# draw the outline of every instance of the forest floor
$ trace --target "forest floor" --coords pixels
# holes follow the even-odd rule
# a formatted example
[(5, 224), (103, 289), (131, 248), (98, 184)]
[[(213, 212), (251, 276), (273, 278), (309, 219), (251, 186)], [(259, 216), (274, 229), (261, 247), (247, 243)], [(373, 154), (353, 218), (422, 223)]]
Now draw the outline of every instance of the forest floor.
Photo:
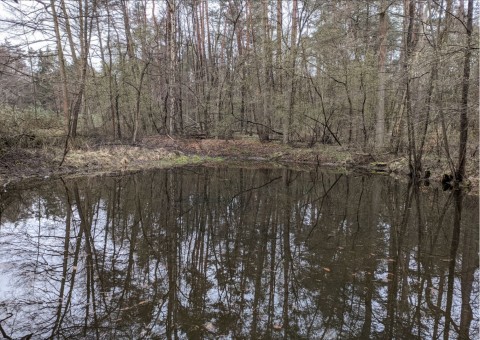
[[(63, 148), (58, 146), (35, 148), (11, 148), (0, 153), (0, 185), (4, 186), (23, 180), (67, 176), (79, 176), (83, 175), (135, 171), (146, 169), (163, 168), (193, 164), (205, 164), (229, 162), (257, 162), (279, 164), (291, 167), (300, 166), (312, 167), (316, 166), (342, 169), (342, 171), (359, 171), (394, 176), (408, 181), (408, 159), (406, 155), (396, 155), (391, 153), (373, 154), (331, 145), (317, 145), (311, 148), (304, 145), (285, 145), (276, 141), (261, 143), (255, 137), (230, 140), (173, 138), (166, 136), (152, 136), (143, 138), (137, 145), (96, 143), (92, 141), (83, 141), (81, 146), (68, 152), (62, 164)], [(430, 182), (438, 186), (444, 173), (450, 173), (446, 162), (428, 153), (423, 163), (425, 170), (431, 171)], [(478, 195), (479, 175), (477, 162), (471, 162), (467, 168), (468, 188), (469, 192)]]

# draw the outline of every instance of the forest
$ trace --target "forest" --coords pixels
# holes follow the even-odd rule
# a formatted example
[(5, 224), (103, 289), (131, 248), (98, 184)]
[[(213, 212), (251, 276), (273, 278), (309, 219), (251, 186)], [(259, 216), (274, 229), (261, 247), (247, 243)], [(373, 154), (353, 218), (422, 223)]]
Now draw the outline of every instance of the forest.
[(478, 108), (479, 96), (478, 23), (479, 5), (472, 0), (358, 0), (350, 1), (312, 0), (164, 0), (37, 0), (33, 1), (13, 0), (0, 3), (0, 120), (0, 154), (16, 146), (40, 146), (55, 140), (67, 150), (75, 149), (86, 138), (103, 142), (139, 143), (145, 136), (162, 135), (171, 138), (209, 138), (225, 140), (251, 135), (261, 141), (290, 145), (301, 142), (306, 148), (321, 144), (376, 154), (405, 155), (412, 178), (423, 177), (425, 170), (438, 162), (460, 183), (467, 173), (478, 177)]
[(0, 0), (0, 335), (5, 339), (198, 339), (472, 339), (479, 338), (480, 313), (479, 228), (479, 1), (469, 0)]

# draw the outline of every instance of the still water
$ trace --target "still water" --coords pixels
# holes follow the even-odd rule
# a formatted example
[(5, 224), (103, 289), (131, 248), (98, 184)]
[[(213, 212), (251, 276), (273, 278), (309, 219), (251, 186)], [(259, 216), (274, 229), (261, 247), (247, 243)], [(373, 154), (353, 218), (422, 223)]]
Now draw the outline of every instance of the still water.
[(126, 175), (51, 181), (38, 184), (24, 184), (0, 193), (0, 326), (7, 337), (18, 338), (32, 334), (33, 339), (57, 338), (118, 339), (267, 339), (276, 338), (299, 339), (435, 339), (478, 338), (479, 318), (478, 197), (423, 186), (415, 187), (387, 177), (336, 173), (315, 169), (304, 171), (275, 168), (187, 167)]

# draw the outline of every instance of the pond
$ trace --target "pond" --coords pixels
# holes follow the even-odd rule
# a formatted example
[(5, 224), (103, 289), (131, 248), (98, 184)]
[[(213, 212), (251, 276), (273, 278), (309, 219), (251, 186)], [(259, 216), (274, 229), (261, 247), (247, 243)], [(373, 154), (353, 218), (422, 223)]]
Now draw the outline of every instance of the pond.
[(321, 169), (254, 168), (226, 167), (186, 167), (122, 175), (46, 181), (35, 184), (21, 184), (0, 193), (0, 326), (8, 337), (17, 338), (33, 334), (32, 338), (151, 339), (239, 339), (302, 338), (306, 339), (391, 338), (479, 338), (479, 263), (478, 252), (479, 224), (478, 197), (425, 186), (412, 186), (386, 176), (337, 173)]

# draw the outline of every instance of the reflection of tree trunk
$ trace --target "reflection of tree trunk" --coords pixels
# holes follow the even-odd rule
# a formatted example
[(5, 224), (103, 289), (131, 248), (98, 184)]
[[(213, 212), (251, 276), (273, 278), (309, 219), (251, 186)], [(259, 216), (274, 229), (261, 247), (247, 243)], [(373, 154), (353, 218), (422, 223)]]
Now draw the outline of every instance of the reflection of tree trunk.
[(397, 305), (398, 283), (400, 278), (398, 278), (398, 268), (403, 266), (403, 262), (402, 258), (399, 254), (402, 248), (403, 240), (405, 235), (409, 220), (412, 195), (412, 185), (410, 182), (405, 195), (406, 197), (403, 206), (403, 215), (401, 216), (400, 229), (397, 233), (396, 229), (394, 224), (391, 228), (390, 245), (388, 263), (388, 279), (387, 316), (385, 322), (385, 330), (386, 338), (391, 339), (395, 333), (396, 313)]
[(166, 231), (167, 268), (168, 282), (168, 298), (167, 309), (166, 332), (168, 339), (177, 338), (177, 328), (176, 324), (177, 320), (177, 280), (178, 274), (177, 251), (178, 247), (177, 232), (175, 229), (176, 224), (174, 223), (175, 216), (173, 211), (174, 207), (172, 203), (175, 197), (173, 178), (171, 173), (165, 172), (164, 186), (165, 184), (165, 196), (166, 198), (164, 214), (163, 225)]
[[(443, 298), (444, 289), (445, 277), (446, 276), (443, 270), (440, 273), (439, 285), (439, 289), (437, 299), (435, 318), (434, 325), (433, 335), (433, 339), (439, 339), (438, 330), (440, 326), (440, 322), (442, 318), (442, 313), (437, 312), (441, 310), (441, 306)], [(428, 294), (430, 293), (431, 289), (426, 293), (427, 302), (428, 304), (429, 299)], [(433, 288), (434, 287), (430, 285), (430, 287), (432, 287)]]
[[(463, 206), (463, 192), (457, 189), (453, 194), (455, 212), (454, 210), (453, 231), (450, 252), (447, 281), (447, 291), (445, 317), (444, 339), (448, 339), (451, 324), (459, 334), (459, 339), (468, 339), (471, 322), (473, 318), (471, 306), (471, 295), (474, 278), (474, 272), (478, 266), (477, 261), (477, 255), (478, 249), (476, 245), (478, 237), (475, 237), (473, 229), (467, 226), (464, 232), (463, 239), (463, 248), (461, 270), (461, 299), (462, 301), (459, 328), (454, 322), (452, 318), (452, 310), (455, 280), (455, 270), (457, 253), (460, 241), (461, 226), (461, 222)], [(440, 289), (443, 289), (443, 282), (441, 282)], [(442, 306), (438, 304), (438, 309)], [(440, 294), (439, 300), (442, 299)]]
[[(398, 273), (393, 274), (399, 276), (397, 280), (402, 283), (399, 292), (400, 297), (398, 299), (397, 310), (396, 314), (400, 316), (400, 320), (409, 320), (409, 316), (411, 304), (411, 301), (409, 301), (410, 294), (409, 279), (409, 274), (408, 272), (410, 264), (410, 258), (411, 254), (409, 250), (405, 251), (405, 254), (400, 254), (402, 250), (399, 248), (399, 269)], [(390, 277), (391, 280), (394, 277)]]
[(373, 293), (375, 289), (373, 282), (374, 270), (374, 266), (375, 258), (370, 257), (366, 267), (365, 268), (366, 272), (365, 287), (365, 319), (362, 327), (361, 334), (361, 338), (368, 339), (371, 333), (371, 327), (373, 311), (372, 306)]
[[(269, 235), (270, 241), (270, 254), (269, 252), (270, 260), (270, 267), (269, 288), (268, 307), (267, 336), (272, 339), (273, 322), (275, 315), (275, 295), (276, 279), (275, 281), (276, 273), (276, 267), (275, 269), (276, 261), (276, 254), (277, 232), (277, 225), (281, 222), (278, 219), (278, 214), (274, 214), (276, 215), (272, 216), (271, 231)], [(272, 201), (270, 204), (274, 204)]]
[[(129, 243), (128, 261), (127, 262), (126, 275), (124, 281), (124, 285), (119, 301), (119, 311), (122, 310), (123, 305), (125, 298), (129, 296), (131, 288), (133, 271), (135, 262), (134, 257), (135, 253), (135, 249), (137, 245), (137, 240), (139, 225), (141, 222), (141, 218), (140, 213), (137, 208), (135, 210), (136, 212), (131, 230), (128, 231), (129, 237), (127, 236)], [(138, 185), (135, 177), (134, 176), (135, 198), (136, 202), (139, 198)]]
[(91, 211), (91, 207), (90, 198), (88, 192), (86, 194), (82, 204), (77, 183), (74, 183), (74, 194), (77, 208), (80, 219), (81, 229), (83, 229), (85, 236), (86, 266), (86, 298), (87, 298), (85, 310), (85, 316), (83, 334), (86, 335), (90, 313), (90, 303), (95, 311), (96, 306), (94, 295), (94, 282), (93, 247), (92, 248), (93, 240), (91, 233), (93, 215)]
[[(416, 263), (417, 265), (417, 281), (420, 286), (416, 288), (417, 290), (417, 296), (415, 312), (414, 316), (411, 321), (410, 329), (413, 329), (413, 325), (417, 322), (417, 336), (421, 339), (421, 332), (422, 328), (421, 319), (421, 310), (423, 298), (423, 294), (425, 282), (425, 276), (422, 272), (423, 254), (425, 252), (423, 248), (424, 230), (423, 213), (422, 209), (423, 205), (421, 201), (420, 202), (421, 197), (419, 188), (416, 184), (413, 188), (416, 205), (417, 226), (418, 232), (418, 246), (416, 251), (417, 255)], [(407, 264), (405, 268), (407, 272), (405, 276), (407, 279), (409, 264)], [(405, 284), (409, 284), (406, 281)]]
[(387, 339), (393, 339), (395, 320), (395, 316), (397, 292), (398, 280), (393, 274), (397, 272), (397, 268), (398, 264), (396, 260), (392, 258), (392, 254), (398, 259), (399, 258), (393, 254), (397, 254), (396, 241), (397, 243), (397, 237), (392, 230), (390, 240), (390, 257), (388, 260), (388, 281), (387, 288), (388, 292), (387, 303), (387, 314), (385, 324), (385, 333)]
[(67, 205), (66, 210), (66, 218), (64, 246), (63, 259), (62, 272), (62, 276), (60, 286), (59, 299), (59, 303), (57, 308), (57, 312), (54, 327), (53, 325), (52, 333), (51, 337), (53, 338), (56, 334), (57, 329), (61, 326), (60, 323), (62, 308), (64, 300), (65, 283), (66, 283), (68, 265), (69, 249), (70, 242), (71, 222), (71, 210), (72, 208), (67, 186), (65, 187), (66, 193), (66, 201)]
[(459, 339), (468, 339), (469, 335), (470, 325), (473, 317), (470, 303), (473, 284), (475, 279), (474, 276), (475, 271), (478, 267), (478, 234), (475, 235), (474, 229), (476, 226), (474, 224), (465, 226), (463, 241), (462, 268), (461, 266), (461, 294), (462, 304), (461, 311), (460, 330)]
[(270, 217), (270, 212), (263, 209), (269, 209), (258, 203), (256, 210), (256, 215), (254, 220), (259, 224), (260, 239), (256, 242), (256, 258), (255, 265), (254, 288), (253, 310), (252, 317), (252, 330), (251, 334), (252, 338), (257, 338), (259, 337), (258, 333), (259, 309), (260, 302), (263, 295), (262, 278), (265, 263), (266, 249), (268, 238), (268, 229)]
[[(72, 298), (74, 287), (77, 271), (80, 254), (81, 247), (84, 231), (85, 233), (85, 224), (81, 220), (79, 233), (76, 238), (77, 242), (74, 254), (74, 257), (72, 267), (72, 273), (70, 281), (70, 287), (66, 301), (64, 305), (64, 312), (58, 324), (62, 324), (63, 320), (65, 317), (72, 301)], [(73, 187), (78, 213), (81, 217), (82, 215), (79, 207), (80, 205), (80, 201), (77, 184), (75, 182), (74, 189)]]
[[(210, 190), (208, 180), (203, 183), (196, 183), (197, 194), (203, 193), (203, 201), (196, 216), (193, 224), (194, 228), (192, 232), (193, 246), (191, 257), (191, 261), (188, 260), (187, 267), (192, 279), (191, 287), (189, 297), (190, 303), (189, 314), (195, 317), (196, 320), (200, 320), (203, 316), (206, 301), (207, 283), (207, 275), (209, 244), (211, 240), (210, 233), (207, 228), (218, 225), (218, 221), (214, 221), (214, 215), (215, 207), (210, 207)], [(197, 330), (192, 330), (188, 337), (200, 337), (200, 333), (193, 333)], [(176, 198), (175, 201), (182, 201)], [(179, 191), (182, 185), (179, 185)]]
[[(369, 338), (371, 333), (371, 328), (373, 312), (372, 306), (373, 294), (375, 290), (374, 283), (374, 275), (376, 268), (376, 260), (374, 256), (370, 255), (366, 255), (367, 257), (364, 268), (365, 272), (364, 302), (365, 304), (365, 319), (362, 326), (361, 337), (364, 338)], [(381, 196), (381, 189), (382, 189), (380, 181), (373, 179), (371, 186), (369, 201), (371, 202), (368, 214), (372, 219), (366, 226), (367, 230), (363, 230), (363, 233), (370, 233), (373, 235), (376, 231), (376, 227), (382, 221), (379, 221), (379, 211)], [(361, 192), (360, 193), (356, 211), (357, 219), (357, 230), (360, 230), (360, 220), (358, 216), (359, 215), (361, 199), (363, 195), (364, 187), (364, 178), (362, 178)], [(375, 250), (371, 248), (371, 252), (375, 252)], [(372, 242), (371, 246), (374, 247), (374, 243)], [(346, 202), (348, 202), (348, 193)], [(349, 179), (347, 176), (347, 184)]]
[[(446, 315), (442, 308), (446, 275), (446, 270), (443, 265), (437, 270), (435, 268), (436, 266), (433, 262), (433, 256), (426, 256), (422, 258), (421, 262), (424, 266), (423, 275), (427, 285), (425, 291), (425, 301), (429, 310), (434, 314), (433, 323), (433, 327), (432, 338), (437, 340), (440, 336), (442, 324), (442, 317)], [(452, 203), (453, 192), (445, 201), (442, 206), (437, 206), (436, 209), (441, 212), (437, 220), (437, 224), (432, 224), (434, 233), (430, 237), (429, 247), (425, 252), (429, 254), (435, 254), (437, 248), (443, 246), (437, 242), (437, 241), (442, 234), (445, 216), (447, 216), (448, 210)], [(432, 273), (438, 276), (438, 283), (435, 288), (432, 278)], [(432, 292), (437, 292), (435, 304), (432, 298)], [(439, 199), (437, 195), (435, 199)]]
[(449, 339), (449, 335), (450, 327), (452, 323), (451, 315), (452, 311), (453, 298), (455, 275), (455, 269), (458, 246), (459, 246), (460, 230), (460, 225), (462, 210), (462, 206), (463, 194), (461, 190), (457, 190), (453, 193), (454, 199), (455, 208), (454, 215), (454, 221), (452, 237), (450, 250), (449, 265), (447, 287), (446, 314), (445, 319), (444, 338), (445, 340)]
[(283, 324), (285, 331), (285, 338), (288, 338), (289, 320), (289, 305), (290, 264), (291, 259), (290, 238), (291, 206), (291, 189), (289, 181), (290, 174), (290, 170), (285, 170), (283, 177), (285, 188), (284, 222), (283, 235), (283, 275), (284, 285), (283, 308)]
[[(240, 263), (246, 263), (248, 260), (248, 254), (245, 250), (243, 246), (243, 241), (245, 237), (246, 232), (246, 228), (240, 228), (236, 233), (234, 242), (235, 242), (234, 246), (233, 255), (239, 258)], [(239, 205), (238, 209), (240, 212), (239, 217), (237, 221), (238, 225), (244, 225), (247, 223), (244, 220), (245, 216), (243, 212), (247, 211), (250, 201), (246, 195), (239, 195)], [(239, 278), (238, 277), (240, 292), (245, 292), (247, 285), (247, 266), (243, 266), (238, 272)], [(247, 178), (245, 171), (242, 169), (239, 174), (239, 182), (238, 187), (240, 192), (245, 192)], [(246, 303), (245, 298), (245, 294), (240, 294), (239, 301), (239, 314), (242, 315), (244, 314)], [(239, 324), (239, 328), (245, 326), (241, 320), (238, 324)]]

